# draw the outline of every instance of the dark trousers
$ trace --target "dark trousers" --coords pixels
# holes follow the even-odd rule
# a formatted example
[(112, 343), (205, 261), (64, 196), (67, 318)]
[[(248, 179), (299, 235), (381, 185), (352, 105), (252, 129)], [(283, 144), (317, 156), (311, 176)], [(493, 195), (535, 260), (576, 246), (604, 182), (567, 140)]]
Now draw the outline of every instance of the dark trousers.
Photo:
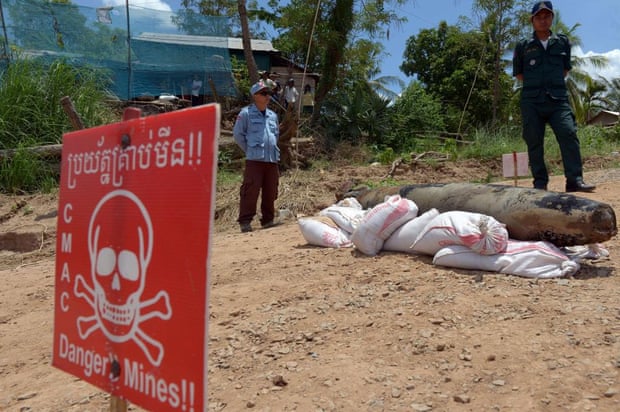
[(266, 162), (246, 160), (242, 184), (240, 190), (240, 207), (238, 221), (241, 224), (251, 223), (256, 213), (259, 194), (261, 194), (261, 224), (265, 224), (273, 221), (275, 214), (275, 201), (278, 196), (279, 172), (278, 164)]
[(546, 186), (549, 179), (544, 157), (544, 143), (545, 127), (547, 123), (551, 126), (559, 146), (561, 153), (566, 180), (573, 183), (576, 178), (582, 177), (582, 160), (580, 150), (580, 145), (576, 131), (575, 118), (567, 100), (556, 100), (547, 96), (544, 102), (521, 100), (521, 109), (523, 125), (523, 138), (527, 144), (530, 167), (535, 186)]
[(203, 96), (196, 96), (192, 95), (191, 98), (192, 106), (195, 106), (202, 105), (204, 102)]

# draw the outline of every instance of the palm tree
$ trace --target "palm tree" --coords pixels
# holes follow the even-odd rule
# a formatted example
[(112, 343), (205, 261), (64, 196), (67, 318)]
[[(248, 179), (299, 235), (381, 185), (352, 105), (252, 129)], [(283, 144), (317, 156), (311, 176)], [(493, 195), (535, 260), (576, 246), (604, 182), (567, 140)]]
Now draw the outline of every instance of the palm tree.
[(396, 76), (379, 76), (381, 77), (376, 77), (368, 81), (369, 86), (375, 93), (388, 99), (393, 101), (398, 97), (400, 93), (396, 92), (389, 88), (392, 84), (398, 86), (398, 90), (402, 90), (405, 86), (405, 82), (400, 78)]
[(607, 108), (612, 111), (620, 112), (620, 78), (616, 78), (611, 81), (607, 80), (608, 79), (603, 79), (607, 86), (607, 93), (605, 94), (605, 98), (608, 103), (609, 104)]
[[(608, 59), (603, 56), (599, 56), (579, 57), (572, 55), (572, 69), (566, 81), (569, 95), (569, 101), (575, 114), (578, 123), (583, 124), (588, 120), (591, 114), (591, 110), (597, 108), (604, 99), (601, 100), (606, 89), (606, 85), (599, 81), (594, 80), (590, 74), (585, 71), (585, 67), (604, 68), (608, 63)], [(569, 28), (561, 19), (560, 12), (556, 10), (552, 30), (555, 33), (562, 33), (566, 35), (573, 46), (581, 46), (581, 40), (575, 31), (581, 26), (580, 22), (575, 24)]]
[(582, 81), (582, 88), (574, 91), (578, 98), (573, 101), (573, 111), (577, 123), (584, 124), (594, 116), (598, 111), (608, 108), (610, 104), (604, 95), (607, 89), (607, 85), (603, 80), (605, 79), (597, 79), (587, 76)]

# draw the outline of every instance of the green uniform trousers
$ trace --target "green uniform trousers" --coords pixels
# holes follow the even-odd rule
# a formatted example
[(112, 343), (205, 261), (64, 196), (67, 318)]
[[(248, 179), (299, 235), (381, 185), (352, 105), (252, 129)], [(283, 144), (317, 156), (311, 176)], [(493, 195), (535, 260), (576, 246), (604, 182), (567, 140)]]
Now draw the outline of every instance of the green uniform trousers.
[(554, 99), (548, 94), (543, 102), (525, 99), (521, 99), (521, 108), (523, 127), (523, 138), (527, 144), (530, 167), (533, 178), (534, 187), (542, 187), (547, 185), (549, 179), (544, 157), (544, 140), (546, 124), (550, 124), (560, 148), (563, 164), (564, 172), (567, 182), (574, 182), (576, 178), (582, 177), (582, 162), (580, 150), (580, 144), (577, 136), (575, 118), (567, 100)]

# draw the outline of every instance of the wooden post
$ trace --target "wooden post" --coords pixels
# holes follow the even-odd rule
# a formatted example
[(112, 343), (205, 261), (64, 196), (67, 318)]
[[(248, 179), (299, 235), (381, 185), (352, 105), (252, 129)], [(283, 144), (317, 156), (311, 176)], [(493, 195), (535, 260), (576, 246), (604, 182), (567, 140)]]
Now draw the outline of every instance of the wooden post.
[(63, 109), (68, 116), (71, 122), (74, 129), (79, 130), (84, 129), (84, 125), (82, 120), (79, 115), (76, 111), (71, 100), (68, 96), (65, 96), (60, 99)]
[(127, 401), (119, 397), (115, 396), (111, 396), (110, 401), (110, 412), (126, 412), (128, 407), (128, 405)]
[(127, 121), (133, 119), (140, 118), (142, 113), (140, 108), (133, 107), (127, 107), (126, 109), (125, 107), (123, 114), (122, 121)]
[(513, 158), (514, 176), (514, 185), (515, 187), (518, 186), (518, 171), (517, 152), (515, 151), (513, 151)]
[[(112, 395), (110, 399), (110, 412), (127, 412), (128, 408), (128, 403), (126, 400), (114, 395)], [(126, 107), (123, 113), (122, 121), (127, 121), (132, 119), (141, 118), (141, 111), (139, 108), (131, 107)], [(121, 144), (125, 147), (131, 144), (131, 136), (123, 136)]]
[[(216, 87), (214, 82), (212, 78), (210, 76), (208, 81), (213, 95), (214, 101), (214, 102), (218, 102), (219, 99)], [(203, 103), (207, 103), (204, 100), (203, 98)]]

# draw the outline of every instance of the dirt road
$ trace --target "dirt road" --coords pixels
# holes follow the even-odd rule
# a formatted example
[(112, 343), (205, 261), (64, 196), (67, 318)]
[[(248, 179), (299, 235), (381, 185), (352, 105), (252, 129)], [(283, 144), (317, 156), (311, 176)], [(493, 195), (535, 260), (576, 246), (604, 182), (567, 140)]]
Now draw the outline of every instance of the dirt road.
[[(366, 257), (351, 249), (329, 249), (307, 246), (294, 220), (277, 227), (241, 235), (235, 226), (215, 234), (212, 254), (211, 315), (209, 347), (209, 411), (620, 411), (620, 243), (617, 237), (605, 243), (611, 257), (585, 264), (575, 277), (539, 281), (478, 271), (453, 270), (432, 266), (431, 258), (384, 252), (375, 257)], [(2, 233), (36, 233), (22, 236), (38, 245), (33, 252), (10, 250), (7, 235), (0, 256), (0, 411), (108, 411), (109, 396), (98, 389), (50, 366), (53, 328), (55, 199), (51, 194), (18, 198), (1, 198)], [(590, 197), (620, 207), (620, 179), (617, 174), (600, 171), (587, 177), (600, 186)], [(553, 179), (551, 189), (562, 190), (562, 179)], [(27, 202), (12, 214), (18, 200)]]

